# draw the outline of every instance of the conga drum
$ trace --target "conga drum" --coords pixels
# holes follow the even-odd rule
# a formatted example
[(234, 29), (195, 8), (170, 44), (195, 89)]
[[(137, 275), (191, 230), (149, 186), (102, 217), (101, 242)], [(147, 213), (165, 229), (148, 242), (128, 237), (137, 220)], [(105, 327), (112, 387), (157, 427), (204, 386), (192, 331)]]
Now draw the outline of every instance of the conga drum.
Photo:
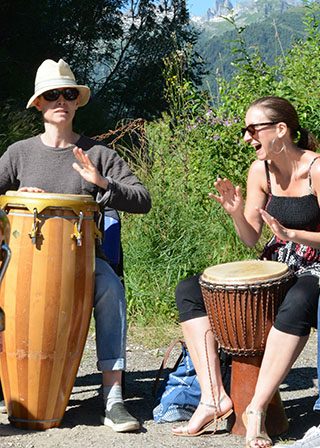
[(6, 325), (3, 335), (3, 349), (0, 355), (0, 374), (9, 421), (15, 426), (23, 428), (44, 430), (59, 425), (66, 409), (83, 351), (88, 331), (93, 301), (95, 258), (94, 244), (96, 231), (95, 214), (99, 207), (90, 195), (73, 195), (8, 192), (5, 196), (0, 196), (0, 207), (7, 212), (11, 227), (10, 244), (12, 255), (10, 263), (0, 291), (0, 306), (5, 311)]
[[(232, 433), (242, 435), (246, 432), (241, 417), (253, 395), (259, 372), (267, 337), (276, 315), (279, 306), (292, 282), (293, 274), (288, 268), (286, 264), (273, 261), (248, 260), (221, 264), (207, 268), (200, 277), (200, 284), (207, 312), (214, 335), (220, 346), (225, 352), (233, 355), (232, 359), (230, 393), (234, 405), (235, 421), (232, 427)], [(266, 424), (269, 435), (278, 435), (288, 430), (288, 421), (283, 408), (279, 393), (277, 392), (270, 403), (267, 413)]]

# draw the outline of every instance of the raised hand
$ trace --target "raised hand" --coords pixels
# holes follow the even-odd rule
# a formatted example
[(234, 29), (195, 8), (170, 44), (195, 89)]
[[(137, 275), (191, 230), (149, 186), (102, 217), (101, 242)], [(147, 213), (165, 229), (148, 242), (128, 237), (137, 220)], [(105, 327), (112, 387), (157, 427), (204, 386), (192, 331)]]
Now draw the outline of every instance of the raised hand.
[(101, 175), (97, 169), (93, 164), (88, 156), (81, 148), (76, 147), (72, 150), (78, 162), (74, 162), (72, 166), (85, 180), (89, 182), (99, 186), (104, 189), (107, 189), (108, 185), (108, 180)]
[(238, 186), (234, 187), (234, 185), (226, 178), (222, 179), (218, 177), (214, 185), (218, 192), (219, 192), (220, 196), (213, 193), (209, 193), (209, 197), (215, 200), (222, 205), (225, 210), (228, 214), (233, 215), (243, 211), (244, 203), (240, 187)]
[(22, 187), (18, 189), (18, 192), (30, 192), (39, 193), (43, 193), (46, 191), (37, 187)]
[(289, 240), (293, 240), (295, 237), (295, 231), (292, 229), (288, 229), (281, 225), (278, 220), (273, 217), (263, 209), (259, 210), (261, 216), (263, 220), (268, 226), (271, 230), (275, 236), (282, 240), (288, 241)]

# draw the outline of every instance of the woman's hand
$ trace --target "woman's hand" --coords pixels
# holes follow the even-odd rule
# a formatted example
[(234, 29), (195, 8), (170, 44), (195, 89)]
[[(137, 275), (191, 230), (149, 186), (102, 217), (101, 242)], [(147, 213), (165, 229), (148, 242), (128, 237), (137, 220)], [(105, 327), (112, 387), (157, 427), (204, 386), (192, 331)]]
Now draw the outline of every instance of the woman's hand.
[(79, 163), (74, 162), (72, 166), (85, 180), (98, 186), (106, 190), (109, 184), (108, 180), (101, 175), (97, 169), (93, 164), (88, 156), (81, 148), (75, 147), (73, 150), (74, 155)]
[(259, 211), (261, 216), (263, 220), (268, 226), (271, 230), (275, 236), (282, 240), (288, 241), (289, 240), (294, 240), (295, 236), (296, 235), (294, 230), (285, 228), (285, 227), (280, 224), (277, 220), (264, 210), (260, 209)]
[(22, 187), (18, 189), (18, 192), (29, 192), (40, 193), (44, 193), (45, 191), (45, 190), (35, 187)]
[(241, 191), (239, 186), (234, 187), (234, 185), (227, 179), (216, 178), (217, 180), (214, 184), (215, 188), (219, 191), (220, 196), (209, 192), (209, 197), (215, 200), (222, 205), (226, 212), (232, 216), (237, 214), (238, 212), (243, 211), (244, 203), (242, 196)]

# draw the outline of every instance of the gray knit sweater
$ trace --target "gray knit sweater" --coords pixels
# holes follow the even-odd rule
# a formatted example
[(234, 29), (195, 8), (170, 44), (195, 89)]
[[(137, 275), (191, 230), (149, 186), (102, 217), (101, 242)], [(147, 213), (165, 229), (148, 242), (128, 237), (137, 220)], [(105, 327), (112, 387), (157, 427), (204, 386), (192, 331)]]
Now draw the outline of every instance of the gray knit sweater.
[(74, 146), (59, 148), (49, 147), (43, 144), (39, 134), (38, 136), (17, 142), (11, 145), (0, 159), (0, 194), (4, 194), (8, 190), (16, 190), (22, 187), (37, 187), (51, 193), (92, 195), (103, 208), (108, 207), (122, 211), (134, 213), (147, 213), (151, 206), (151, 200), (148, 191), (131, 171), (125, 161), (114, 151), (99, 142), (83, 136), (80, 137), (76, 145), (84, 150), (102, 175), (109, 179), (109, 186), (107, 191), (103, 190), (97, 186), (86, 181), (73, 169), (72, 164), (77, 161), (72, 152)]

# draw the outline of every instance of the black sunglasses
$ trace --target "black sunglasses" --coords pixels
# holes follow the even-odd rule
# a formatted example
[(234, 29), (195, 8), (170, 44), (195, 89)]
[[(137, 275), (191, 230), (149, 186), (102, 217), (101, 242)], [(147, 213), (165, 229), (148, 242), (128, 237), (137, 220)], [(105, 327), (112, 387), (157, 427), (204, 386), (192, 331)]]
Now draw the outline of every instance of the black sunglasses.
[(249, 133), (252, 138), (256, 131), (255, 127), (257, 126), (261, 126), (274, 125), (278, 123), (279, 122), (270, 121), (272, 122), (267, 122), (251, 124), (244, 128), (241, 128), (242, 136), (244, 136), (247, 131)]
[(80, 93), (78, 89), (72, 88), (66, 88), (61, 90), (57, 89), (53, 89), (42, 93), (42, 97), (47, 101), (55, 101), (62, 95), (65, 100), (69, 101), (73, 101), (77, 99)]

